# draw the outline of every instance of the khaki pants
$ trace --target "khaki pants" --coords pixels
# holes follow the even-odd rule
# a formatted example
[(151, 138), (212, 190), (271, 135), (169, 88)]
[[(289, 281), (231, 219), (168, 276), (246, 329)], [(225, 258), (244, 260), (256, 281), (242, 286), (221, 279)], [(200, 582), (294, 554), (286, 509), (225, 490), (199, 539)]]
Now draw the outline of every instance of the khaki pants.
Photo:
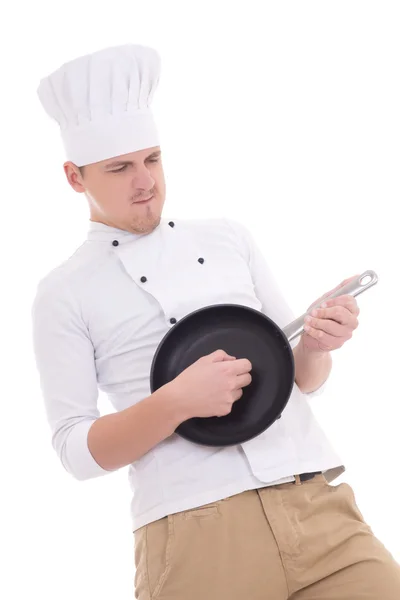
[(243, 493), (203, 507), (172, 515), (135, 531), (136, 591), (135, 597), (141, 600), (400, 600), (400, 567), (386, 548), (374, 535), (371, 529), (365, 522), (356, 504), (352, 488), (346, 483), (330, 485), (322, 474), (302, 483), (297, 475), (295, 483), (288, 483)]

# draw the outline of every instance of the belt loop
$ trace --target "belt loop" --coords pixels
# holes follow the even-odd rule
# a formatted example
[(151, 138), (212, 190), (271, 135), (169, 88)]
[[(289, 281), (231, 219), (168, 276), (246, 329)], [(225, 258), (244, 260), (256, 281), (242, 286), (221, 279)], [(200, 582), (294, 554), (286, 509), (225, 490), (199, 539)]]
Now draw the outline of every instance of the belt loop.
[(296, 474), (295, 476), (294, 474), (295, 480), (295, 485), (301, 485), (301, 482), (300, 475)]

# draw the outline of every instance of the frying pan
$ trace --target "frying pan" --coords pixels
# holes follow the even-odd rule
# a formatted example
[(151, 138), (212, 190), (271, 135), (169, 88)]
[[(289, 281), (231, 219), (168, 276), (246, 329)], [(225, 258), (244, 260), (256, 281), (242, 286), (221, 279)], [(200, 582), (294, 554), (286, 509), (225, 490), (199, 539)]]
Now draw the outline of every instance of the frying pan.
[[(238, 304), (217, 304), (202, 308), (188, 314), (174, 325), (160, 342), (152, 361), (150, 377), (150, 385), (152, 393), (175, 378), (188, 367), (202, 357), (220, 349), (237, 358), (247, 358), (252, 364), (252, 383), (244, 388), (242, 398), (234, 403), (230, 414), (221, 417), (192, 418), (180, 424), (176, 430), (177, 435), (197, 444), (219, 447), (240, 444), (250, 440), (269, 428), (281, 415), (289, 400), (295, 381), (294, 355), (290, 345), (304, 330), (304, 320), (308, 313), (304, 314), (282, 329), (260, 311)], [(330, 299), (344, 294), (357, 296), (377, 283), (378, 277), (374, 271), (366, 271), (331, 294)], [(310, 307), (309, 312), (327, 299), (323, 298), (319, 303)]]

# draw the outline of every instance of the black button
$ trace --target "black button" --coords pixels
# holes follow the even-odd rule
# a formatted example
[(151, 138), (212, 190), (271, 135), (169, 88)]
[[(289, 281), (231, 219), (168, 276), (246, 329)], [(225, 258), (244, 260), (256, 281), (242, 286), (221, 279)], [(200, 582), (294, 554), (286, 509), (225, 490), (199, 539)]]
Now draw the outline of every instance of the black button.
[(118, 246), (119, 244), (118, 240), (113, 240), (112, 244), (114, 245), (112, 246)]
[(204, 263), (204, 258), (199, 258), (198, 261), (201, 265), (202, 264)]
[(142, 283), (145, 283), (147, 280), (148, 279), (144, 276), (142, 276), (140, 280)]
[(177, 322), (176, 318), (171, 318), (170, 321), (171, 324), (175, 324)]
[(169, 221), (169, 226), (173, 228), (175, 225), (175, 224), (172, 220), (170, 223)]

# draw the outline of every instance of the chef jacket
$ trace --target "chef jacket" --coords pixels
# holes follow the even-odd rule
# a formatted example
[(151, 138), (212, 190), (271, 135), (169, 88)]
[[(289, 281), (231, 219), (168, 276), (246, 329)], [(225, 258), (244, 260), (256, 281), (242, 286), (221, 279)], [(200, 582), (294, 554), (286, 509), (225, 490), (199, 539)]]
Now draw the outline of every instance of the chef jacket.
[[(90, 220), (87, 238), (71, 257), (51, 271), (39, 281), (32, 309), (34, 351), (46, 412), (52, 435), (52, 444), (64, 468), (79, 481), (111, 473), (98, 464), (89, 451), (87, 440), (89, 428), (100, 415), (97, 404), (99, 390), (105, 393), (116, 411), (121, 411), (150, 396), (150, 368), (157, 346), (171, 327), (190, 312), (208, 305), (230, 303), (243, 305), (263, 312), (282, 328), (295, 318), (281, 293), (267, 264), (247, 228), (230, 219), (210, 219), (162, 221), (151, 234), (137, 235)], [(132, 491), (131, 510), (133, 530), (173, 513), (203, 505), (247, 490), (295, 480), (294, 474), (321, 470), (329, 482), (346, 470), (315, 417), (309, 403), (310, 394), (303, 394), (295, 383), (290, 399), (279, 420), (253, 440), (235, 446), (218, 448), (196, 445), (174, 433), (128, 467), (128, 478)]]

